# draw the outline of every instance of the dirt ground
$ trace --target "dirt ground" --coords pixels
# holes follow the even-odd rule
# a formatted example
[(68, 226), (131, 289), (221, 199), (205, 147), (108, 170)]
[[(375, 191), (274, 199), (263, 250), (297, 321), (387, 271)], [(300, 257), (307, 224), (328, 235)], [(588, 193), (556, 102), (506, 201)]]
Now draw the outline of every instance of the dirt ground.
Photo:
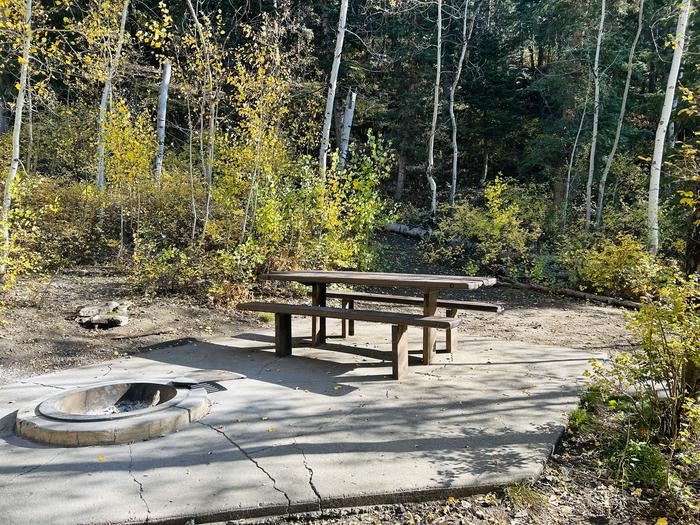
[[(183, 298), (173, 297), (150, 297), (137, 294), (131, 288), (126, 277), (94, 269), (86, 270), (39, 280), (26, 280), (18, 284), (1, 314), (3, 321), (0, 330), (0, 385), (30, 375), (49, 372), (109, 359), (117, 353), (135, 353), (166, 342), (186, 338), (204, 339), (234, 333), (244, 329), (251, 323), (262, 324), (256, 316), (244, 316), (234, 310), (208, 308)], [(452, 296), (475, 300), (504, 303), (506, 310), (501, 314), (462, 312), (463, 324), (459, 331), (473, 335), (598, 350), (624, 348), (632, 344), (624, 327), (625, 310), (512, 289), (497, 287)], [(75, 320), (76, 312), (85, 304), (109, 301), (133, 301), (128, 325), (106, 330), (81, 328)]]
[[(33, 375), (106, 360), (123, 353), (133, 353), (186, 338), (206, 339), (234, 333), (265, 322), (254, 316), (244, 316), (233, 310), (208, 308), (183, 298), (148, 297), (134, 292), (126, 277), (98, 268), (86, 268), (40, 280), (32, 279), (21, 282), (6, 300), (0, 328), (0, 385)], [(329, 512), (320, 517), (286, 518), (284, 522), (311, 523), (327, 525), (428, 523), (579, 524), (654, 524), (660, 515), (655, 502), (640, 495), (634, 496), (600, 475), (600, 469), (592, 444), (579, 442), (575, 436), (568, 436), (559, 445), (540, 480), (531, 488), (515, 488), (511, 496), (492, 494), (448, 501)], [(621, 309), (503, 287), (495, 287), (467, 293), (455, 293), (454, 297), (503, 303), (507, 310), (500, 315), (474, 312), (461, 313), (464, 322), (459, 331), (469, 334), (599, 351), (624, 350), (633, 344), (625, 328), (626, 312)], [(449, 273), (447, 269), (421, 262), (415, 242), (391, 235), (382, 239), (383, 249), (379, 264), (381, 270), (440, 273)], [(109, 300), (133, 302), (129, 325), (107, 330), (81, 328), (75, 320), (75, 314), (83, 305)], [(682, 523), (669, 519), (668, 523)]]

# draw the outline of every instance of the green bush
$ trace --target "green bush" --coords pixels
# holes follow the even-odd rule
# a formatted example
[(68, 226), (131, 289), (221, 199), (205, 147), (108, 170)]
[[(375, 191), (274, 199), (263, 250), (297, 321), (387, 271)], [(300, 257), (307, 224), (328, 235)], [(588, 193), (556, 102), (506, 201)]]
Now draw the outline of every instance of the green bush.
[(538, 189), (533, 187), (529, 192), (510, 184), (497, 176), (493, 181), (489, 182), (484, 190), (485, 209), (477, 206), (470, 202), (463, 202), (455, 206), (438, 224), (436, 235), (438, 247), (432, 247), (432, 257), (458, 259), (464, 255), (463, 250), (464, 241), (472, 241), (476, 246), (476, 250), (469, 258), (489, 270), (500, 274), (513, 275), (521, 271), (534, 252), (542, 231), (542, 225), (546, 210), (540, 199), (536, 199), (534, 194)]
[(576, 253), (580, 263), (578, 271), (581, 282), (597, 292), (609, 293), (616, 296), (637, 299), (650, 292), (655, 288), (655, 284), (666, 277), (676, 269), (673, 263), (661, 260), (647, 252), (644, 245), (629, 235), (624, 234), (619, 236), (615, 240), (604, 238), (598, 248), (581, 249)]
[(637, 441), (633, 439), (628, 439), (624, 436), (618, 436), (617, 438), (607, 441), (604, 450), (608, 466), (615, 476), (626, 485), (643, 486), (662, 490), (667, 484), (667, 475), (669, 471), (668, 459), (661, 451), (658, 446), (646, 441)]
[(655, 486), (665, 485), (681, 494), (683, 487), (692, 493), (691, 474), (700, 470), (700, 412), (697, 405), (700, 392), (700, 311), (697, 306), (700, 295), (700, 281), (697, 275), (688, 278), (679, 276), (662, 284), (653, 296), (644, 297), (641, 309), (630, 317), (630, 329), (639, 341), (639, 346), (615, 354), (608, 364), (593, 361), (592, 375), (595, 387), (608, 402), (608, 406), (616, 415), (620, 428), (626, 429), (626, 437), (612, 444), (608, 452), (610, 459), (617, 467), (621, 479), (634, 483), (646, 482)]

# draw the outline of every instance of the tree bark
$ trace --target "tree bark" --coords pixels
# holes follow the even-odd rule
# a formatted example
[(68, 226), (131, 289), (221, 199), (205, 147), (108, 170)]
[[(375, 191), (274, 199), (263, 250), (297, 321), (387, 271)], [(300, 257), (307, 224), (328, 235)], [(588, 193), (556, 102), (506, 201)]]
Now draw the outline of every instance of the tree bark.
[(397, 165), (397, 179), (394, 197), (397, 201), (401, 199), (403, 192), (405, 184), (406, 166), (406, 162), (404, 154), (400, 150), (398, 154)]
[(107, 75), (103, 89), (98, 117), (98, 128), (97, 169), (96, 184), (98, 191), (105, 192), (105, 144), (104, 137), (106, 116), (114, 77), (120, 58), (123, 45), (126, 21), (128, 12), (129, 0), (124, 0), (121, 16), (120, 27), (114, 57), (108, 59)]
[(664, 150), (665, 140), (672, 109), (676, 86), (680, 69), (685, 43), (689, 14), (693, 0), (686, 0), (681, 6), (681, 10), (678, 19), (676, 31), (677, 42), (676, 42), (670, 71), (667, 83), (664, 101), (656, 133), (654, 149), (650, 173), (649, 196), (647, 213), (648, 249), (652, 254), (658, 253), (659, 241), (658, 207), (660, 179)]
[(563, 206), (562, 227), (562, 231), (566, 230), (568, 207), (570, 194), (571, 180), (571, 176), (578, 144), (584, 123), (586, 114), (590, 88), (590, 82), (589, 80), (580, 121), (579, 125), (569, 160), (566, 179)]
[(347, 160), (350, 137), (356, 101), (356, 92), (350, 88), (347, 95), (342, 121), (341, 132), (339, 144), (339, 151), (338, 170), (341, 171), (344, 167)]
[(602, 40), (604, 33), (604, 26), (606, 10), (606, 0), (601, 0), (601, 12), (597, 40), (595, 55), (593, 72), (594, 82), (594, 103), (593, 124), (589, 162), (589, 168), (586, 189), (585, 214), (585, 223), (584, 227), (587, 232), (590, 228), (592, 211), (592, 190), (594, 174), (596, 150), (598, 134), (598, 130), (600, 103), (600, 55)]
[(31, 81), (31, 75), (28, 69), (27, 86), (27, 142), (27, 149), (25, 171), (28, 172), (32, 172), (33, 168), (32, 166), (33, 162), (34, 150), (33, 106), (32, 88)]
[(5, 181), (3, 199), (2, 212), (0, 217), (3, 239), (3, 254), (0, 264), (0, 273), (5, 277), (7, 270), (7, 265), (9, 261), (10, 247), (9, 214), (12, 202), (12, 192), (20, 161), (20, 143), (23, 111), (27, 85), (28, 71), (32, 41), (32, 30), (31, 26), (33, 5), (31, 0), (26, 0), (25, 6), (24, 31), (22, 46), (22, 57), (20, 69), (20, 79), (16, 102), (12, 140), (12, 155), (9, 172)]
[(458, 168), (458, 158), (459, 152), (457, 138), (458, 133), (457, 122), (454, 109), (456, 90), (459, 84), (464, 62), (467, 55), (468, 45), (472, 35), (476, 18), (476, 11), (468, 28), (467, 20), (468, 16), (469, 0), (465, 0), (463, 13), (462, 36), (462, 42), (459, 59), (457, 65), (455, 74), (450, 91), (449, 108), (450, 117), (452, 128), (452, 177), (449, 202), (452, 207), (455, 202)]
[(485, 184), (486, 180), (488, 176), (489, 168), (489, 152), (486, 143), (484, 145), (484, 158), (483, 162), (482, 175), (480, 181), (481, 185)]
[(9, 124), (10, 120), (10, 112), (6, 101), (4, 97), (0, 99), (0, 133), (4, 133), (8, 132), (10, 128)]
[(622, 127), (626, 110), (626, 106), (630, 87), (634, 56), (641, 33), (643, 24), (643, 18), (644, 0), (640, 0), (637, 29), (632, 45), (631, 44), (627, 65), (627, 73), (625, 85), (622, 98), (620, 112), (618, 117), (616, 131), (613, 144), (602, 173), (599, 186), (598, 202), (596, 212), (596, 229), (599, 230), (602, 226), (602, 222), (605, 188), (608, 175), (610, 171), (619, 142)]
[(695, 204), (691, 218), (690, 229), (686, 248), (685, 261), (685, 267), (687, 274), (700, 273), (700, 182), (696, 186)]
[(338, 72), (341, 59), (345, 32), (348, 6), (348, 0), (341, 0), (340, 11), (336, 37), (336, 41), (334, 55), (330, 77), (326, 104), (325, 113), (319, 157), (319, 165), (321, 176), (325, 177), (330, 138), (330, 129), (332, 124), (334, 104)]
[(162, 173), (162, 167), (165, 145), (165, 133), (168, 95), (171, 73), (171, 61), (166, 59), (163, 63), (163, 69), (161, 82), (158, 102), (157, 125), (157, 136), (158, 148), (155, 160), (155, 165), (154, 169), (157, 182), (160, 182)]
[(439, 108), (439, 97), (440, 91), (441, 69), (442, 39), (442, 0), (437, 0), (437, 32), (436, 73), (434, 86), (433, 105), (433, 110), (428, 149), (428, 164), (426, 174), (431, 194), (430, 215), (435, 216), (437, 208), (437, 189), (435, 180), (433, 176), (434, 166), (434, 145), (436, 133)]

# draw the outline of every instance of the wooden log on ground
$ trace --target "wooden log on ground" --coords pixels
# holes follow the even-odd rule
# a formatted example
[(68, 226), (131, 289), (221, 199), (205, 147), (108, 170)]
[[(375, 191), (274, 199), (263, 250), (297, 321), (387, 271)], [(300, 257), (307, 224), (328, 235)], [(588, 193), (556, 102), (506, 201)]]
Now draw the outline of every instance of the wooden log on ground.
[(390, 222), (385, 225), (386, 230), (391, 232), (400, 234), (411, 237), (417, 238), (422, 240), (426, 240), (430, 238), (432, 234), (432, 230), (417, 227), (413, 227), (406, 225)]
[(535, 284), (528, 284), (522, 283), (508, 279), (503, 278), (498, 280), (498, 285), (520, 289), (531, 290), (544, 293), (560, 295), (581, 299), (608, 304), (614, 306), (618, 306), (633, 309), (640, 309), (641, 303), (629, 300), (599, 295), (566, 288), (553, 288)]

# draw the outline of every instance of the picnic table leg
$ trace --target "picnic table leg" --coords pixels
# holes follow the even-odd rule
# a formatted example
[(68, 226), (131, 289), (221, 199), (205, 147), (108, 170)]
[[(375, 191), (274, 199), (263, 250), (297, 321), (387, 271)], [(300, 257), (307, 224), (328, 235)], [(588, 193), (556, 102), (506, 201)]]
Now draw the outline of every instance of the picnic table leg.
[[(446, 353), (452, 353), (457, 347), (457, 328), (447, 328), (446, 333)], [(457, 309), (446, 309), (446, 316), (454, 319), (457, 315)]]
[[(436, 343), (436, 328), (424, 328), (423, 345), (423, 365), (430, 365), (432, 360), (432, 355), (435, 349)], [(424, 293), (424, 305), (423, 314), (426, 316), (434, 316), (437, 310), (437, 298), (438, 294), (436, 290), (426, 290)]]
[[(354, 320), (348, 320), (348, 335), (350, 336), (354, 336), (355, 331), (354, 330)], [(348, 308), (350, 309), (354, 309), (354, 301), (355, 300), (351, 299), (348, 302)]]
[(292, 354), (292, 331), (291, 322), (292, 316), (288, 314), (275, 313), (275, 350), (277, 357), (284, 357)]
[[(322, 317), (312, 317), (312, 345), (326, 344), (326, 319)], [(317, 283), (312, 285), (312, 304), (315, 306), (326, 306), (326, 283)]]
[(408, 350), (407, 325), (392, 325), (392, 375), (393, 379), (400, 379), (404, 376), (408, 369)]
[[(342, 319), (342, 338), (347, 338), (348, 335), (353, 336), (354, 334), (354, 320), (350, 320)], [(349, 309), (354, 309), (354, 299), (342, 299), (342, 308)]]

